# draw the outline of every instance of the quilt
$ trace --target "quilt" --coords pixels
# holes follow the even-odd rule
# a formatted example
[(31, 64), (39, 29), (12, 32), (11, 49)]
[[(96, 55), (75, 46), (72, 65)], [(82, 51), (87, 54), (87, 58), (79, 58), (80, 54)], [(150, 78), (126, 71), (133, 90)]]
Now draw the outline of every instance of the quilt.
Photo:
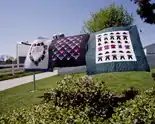
[(49, 65), (49, 47), (51, 43), (51, 40), (45, 39), (38, 39), (33, 41), (29, 50), (25, 61), (24, 66), (25, 71), (34, 71), (32, 72), (37, 71), (53, 71), (53, 69), (52, 65)]
[(61, 37), (57, 39), (54, 39), (51, 44), (49, 49), (50, 53), (50, 57), (49, 58), (54, 67), (68, 67), (79, 66), (86, 65), (85, 57), (87, 50), (87, 43), (89, 38), (89, 34), (82, 34), (78, 35), (64, 37)]
[(150, 71), (150, 69), (146, 58), (144, 52), (136, 25), (132, 25), (134, 26), (120, 27), (113, 27), (105, 29), (95, 33), (91, 34), (90, 38), (88, 42), (88, 51), (86, 55), (86, 59), (87, 73), (88, 75), (101, 73), (108, 72), (115, 72), (134, 71)]

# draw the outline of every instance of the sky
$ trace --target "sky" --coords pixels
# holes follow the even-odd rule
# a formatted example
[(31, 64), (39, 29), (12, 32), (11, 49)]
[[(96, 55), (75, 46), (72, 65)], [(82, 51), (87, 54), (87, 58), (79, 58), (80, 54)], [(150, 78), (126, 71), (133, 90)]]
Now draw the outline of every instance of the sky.
[(136, 24), (138, 28), (140, 28), (144, 31), (140, 35), (143, 46), (145, 46), (155, 42), (155, 25), (151, 25), (149, 24), (143, 23), (139, 16), (136, 14), (136, 10), (137, 6), (133, 4), (130, 0), (0, 0), (0, 54), (4, 54), (14, 56), (16, 56), (16, 46), (17, 42), (24, 41), (34, 41), (37, 37), (42, 36), (49, 38), (52, 38), (53, 34), (59, 33), (63, 33), (66, 35), (70, 35), (79, 34), (81, 31), (85, 21), (89, 19), (91, 14), (97, 12), (101, 8), (106, 7), (113, 2), (119, 5), (122, 4), (129, 12), (133, 14), (134, 18), (134, 24)]

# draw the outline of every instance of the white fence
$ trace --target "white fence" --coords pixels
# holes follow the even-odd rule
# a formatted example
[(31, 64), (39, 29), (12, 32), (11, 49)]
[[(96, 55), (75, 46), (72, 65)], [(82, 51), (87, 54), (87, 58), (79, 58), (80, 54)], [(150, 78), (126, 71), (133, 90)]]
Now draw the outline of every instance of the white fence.
[(23, 72), (24, 71), (24, 67), (23, 69), (24, 65), (23, 64), (19, 64), (19, 69), (17, 65), (18, 64), (6, 64), (4, 65), (0, 65), (0, 68), (4, 68), (2, 69), (0, 69), (0, 75), (5, 75), (10, 74), (14, 75), (14, 74)]

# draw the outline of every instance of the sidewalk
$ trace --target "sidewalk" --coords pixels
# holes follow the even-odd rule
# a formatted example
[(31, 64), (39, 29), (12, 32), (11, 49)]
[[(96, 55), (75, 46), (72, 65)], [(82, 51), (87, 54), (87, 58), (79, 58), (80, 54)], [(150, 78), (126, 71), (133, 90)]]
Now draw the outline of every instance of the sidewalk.
[[(7, 90), (5, 89), (13, 88), (13, 87), (28, 83), (33, 81), (33, 76), (31, 75), (29, 76), (27, 76), (19, 78), (12, 79), (3, 81), (0, 81), (0, 91)], [(58, 73), (58, 71), (56, 70), (52, 72), (47, 72), (39, 74), (37, 74), (35, 75), (35, 79), (38, 80), (43, 79), (48, 77), (57, 75)]]

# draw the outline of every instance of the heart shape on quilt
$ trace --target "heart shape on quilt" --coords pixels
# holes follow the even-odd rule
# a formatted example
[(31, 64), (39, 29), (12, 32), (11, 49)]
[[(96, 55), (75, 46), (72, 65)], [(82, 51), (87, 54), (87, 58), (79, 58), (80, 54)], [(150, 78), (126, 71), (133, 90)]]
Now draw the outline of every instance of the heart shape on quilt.
[(47, 44), (46, 46), (43, 42), (39, 43), (36, 43), (32, 45), (29, 55), (31, 55), (29, 57), (32, 62), (37, 66), (38, 66), (40, 62), (44, 60), (45, 58), (47, 48)]

